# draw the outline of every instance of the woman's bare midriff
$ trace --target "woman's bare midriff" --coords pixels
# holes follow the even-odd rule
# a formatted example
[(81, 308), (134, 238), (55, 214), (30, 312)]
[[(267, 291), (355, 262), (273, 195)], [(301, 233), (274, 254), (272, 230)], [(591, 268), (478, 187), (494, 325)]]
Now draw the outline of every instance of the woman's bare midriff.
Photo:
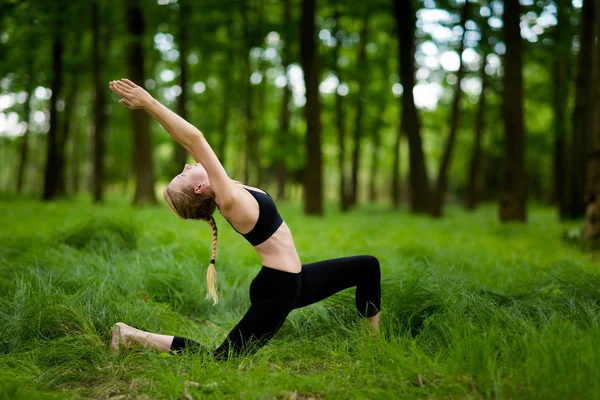
[(299, 273), (301, 270), (301, 262), (297, 253), (290, 229), (284, 221), (282, 224), (272, 236), (264, 242), (254, 247), (261, 259), (264, 266), (292, 273)]

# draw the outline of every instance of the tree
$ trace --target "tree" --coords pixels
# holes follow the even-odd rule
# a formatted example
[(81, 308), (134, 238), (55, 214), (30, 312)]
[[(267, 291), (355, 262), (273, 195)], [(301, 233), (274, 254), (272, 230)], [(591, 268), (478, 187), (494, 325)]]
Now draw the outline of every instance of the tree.
[[(381, 145), (382, 131), (385, 125), (384, 117), (387, 103), (389, 98), (389, 87), (386, 85), (390, 75), (389, 60), (390, 49), (389, 41), (382, 43), (382, 52), (383, 56), (377, 61), (381, 68), (381, 79), (378, 93), (374, 102), (376, 108), (375, 115), (376, 115), (371, 134), (372, 144), (372, 148), (369, 184), (369, 202), (377, 202), (377, 190), (376, 185), (379, 166)], [(399, 204), (399, 194), (396, 194), (398, 202)]]
[(59, 149), (60, 142), (57, 104), (62, 92), (63, 86), (63, 29), (62, 14), (64, 10), (63, 6), (58, 2), (53, 11), (56, 21), (54, 26), (52, 50), (52, 74), (51, 87), (52, 95), (50, 101), (50, 125), (48, 133), (45, 172), (44, 181), (43, 200), (48, 201), (54, 199), (59, 195), (58, 190), (59, 171), (58, 167), (59, 159), (62, 153)]
[(410, 208), (412, 213), (429, 212), (430, 194), (428, 178), (422, 146), (419, 118), (414, 101), (413, 89), (415, 85), (415, 68), (414, 64), (415, 42), (415, 14), (411, 1), (401, 0), (395, 0), (395, 18), (397, 27), (399, 50), (400, 78), (403, 87), (401, 125), (401, 132), (407, 133), (409, 144), (409, 158)]
[[(149, 126), (149, 117), (143, 110), (131, 110), (131, 119), (133, 134), (133, 157), (136, 180), (136, 186), (133, 203), (136, 205), (157, 203), (154, 191), (154, 172), (152, 158), (152, 144)], [(127, 56), (128, 73), (131, 80), (142, 85), (145, 79), (143, 42), (144, 28), (144, 22), (139, 0), (126, 0), (126, 14), (128, 41)]]
[(595, 25), (593, 53), (593, 97), (590, 106), (592, 116), (591, 149), (587, 165), (586, 204), (585, 226), (584, 233), (584, 240), (590, 243), (596, 244), (600, 238), (600, 23), (600, 5), (596, 4), (595, 11), (596, 24)]
[(522, 66), (522, 40), (520, 32), (520, 7), (519, 0), (506, 0), (504, 4), (504, 39), (506, 47), (506, 53), (504, 59), (504, 83), (503, 106), (504, 134), (504, 148), (499, 209), (499, 216), (501, 221), (526, 221), (526, 184), (525, 159), (525, 135), (523, 121), (523, 89)]
[(260, 174), (260, 169), (258, 155), (258, 141), (255, 131), (255, 126), (253, 107), (254, 100), (252, 84), (250, 80), (252, 73), (250, 61), (250, 51), (256, 44), (256, 28), (252, 23), (251, 18), (253, 14), (252, 10), (249, 6), (250, 0), (242, 0), (243, 27), (244, 33), (244, 51), (243, 78), (245, 83), (246, 93), (246, 102), (245, 106), (246, 116), (246, 156), (245, 175), (244, 179), (247, 184), (250, 184), (251, 174), (251, 168), (255, 168), (257, 181)]
[(459, 47), (459, 68), (457, 72), (457, 80), (451, 107), (450, 120), (450, 129), (440, 164), (436, 187), (433, 199), (431, 213), (433, 217), (441, 218), (445, 197), (448, 171), (452, 157), (457, 134), (460, 114), (460, 103), (462, 95), (462, 90), (461, 85), (465, 72), (462, 55), (464, 51), (465, 44), (464, 43), (466, 31), (466, 23), (469, 16), (469, 1), (467, 0), (462, 8), (460, 25), (462, 29), (462, 34)]
[[(179, 85), (181, 88), (181, 92), (177, 99), (177, 112), (182, 118), (187, 120), (188, 80), (188, 65), (187, 61), (188, 53), (188, 37), (187, 33), (189, 28), (189, 17), (191, 9), (189, 0), (179, 0), (180, 7), (179, 12), (179, 33), (178, 37), (179, 53), (179, 66), (180, 70), (179, 81)], [(181, 170), (187, 159), (187, 152), (179, 143), (174, 143), (175, 149), (173, 163), (172, 174), (175, 175)]]
[[(343, 101), (344, 97), (339, 93), (335, 93), (335, 118), (338, 141), (338, 169), (340, 178), (339, 185), (339, 192), (340, 209), (343, 213), (348, 210), (350, 202), (345, 164), (346, 154), (346, 116)], [(341, 85), (343, 81), (342, 67), (338, 64), (340, 51), (343, 43), (343, 33), (341, 29), (341, 16), (340, 7), (336, 4), (334, 14), (334, 19), (336, 23), (333, 35), (337, 40), (336, 45), (333, 50), (333, 69), (337, 77)]]
[[(277, 198), (281, 200), (285, 199), (285, 185), (287, 173), (284, 154), (283, 151), (287, 137), (289, 133), (291, 113), (289, 108), (292, 94), (291, 86), (288, 80), (283, 88), (283, 92), (280, 115), (280, 132), (278, 136), (278, 152), (276, 164), (276, 170), (278, 185), (277, 194)], [(281, 52), (282, 64), (285, 72), (290, 64), (291, 54), (291, 39), (290, 28), (292, 24), (291, 9), (291, 0), (284, 0), (283, 9), (283, 22), (284, 20), (283, 37), (284, 45)]]
[[(486, 91), (489, 85), (489, 79), (485, 70), (488, 52), (484, 50), (482, 58), (482, 64), (480, 68), (481, 90), (477, 107), (475, 126), (473, 149), (469, 165), (467, 189), (465, 200), (465, 206), (467, 210), (475, 210), (478, 200), (478, 184), (480, 176), (480, 171), (482, 151), (481, 149), (485, 123), (485, 113), (487, 102)], [(484, 34), (482, 40), (486, 37)]]
[(306, 160), (304, 170), (304, 212), (308, 215), (323, 215), (322, 157), (321, 142), (321, 127), (319, 93), (318, 89), (319, 83), (318, 56), (315, 21), (316, 7), (316, 0), (303, 0), (302, 6), (301, 35), (300, 33), (301, 60), (306, 88), (306, 104), (304, 108), (304, 112), (306, 123)]
[(567, 123), (566, 114), (569, 88), (570, 50), (570, 43), (572, 39), (569, 34), (569, 13), (571, 8), (569, 0), (557, 0), (557, 22), (554, 35), (555, 44), (554, 63), (554, 78), (553, 82), (554, 88), (553, 106), (554, 120), (554, 137), (553, 174), (551, 201), (559, 204), (559, 215), (564, 218), (567, 214), (567, 207), (570, 190), (567, 185), (567, 174), (568, 168), (566, 151)]
[(361, 141), (363, 126), (363, 118), (367, 81), (367, 77), (368, 71), (366, 65), (367, 62), (366, 51), (368, 32), (368, 25), (369, 15), (366, 11), (361, 22), (360, 41), (358, 48), (357, 66), (358, 72), (358, 90), (356, 104), (356, 111), (354, 129), (354, 146), (352, 156), (351, 186), (350, 197), (350, 206), (355, 206), (357, 203), (358, 181), (360, 157)]
[(101, 43), (100, 22), (101, 24), (99, 1), (94, 1), (91, 6), (92, 42), (92, 59), (94, 96), (93, 107), (94, 120), (93, 139), (93, 152), (92, 183), (93, 201), (100, 204), (103, 200), (104, 152), (105, 154), (104, 137), (107, 116), (105, 112), (106, 102), (106, 83), (103, 78), (104, 56), (103, 51), (105, 43)]
[[(21, 140), (20, 155), (17, 178), (17, 193), (21, 194), (25, 179), (25, 172), (28, 156), (29, 141), (31, 121), (30, 118), (34, 84), (34, 65), (35, 45), (34, 34), (32, 30), (28, 34), (28, 50), (25, 54), (25, 91), (27, 94), (27, 101), (26, 101), (23, 113), (23, 119), (27, 124), (27, 128)], [(30, 26), (33, 26), (33, 11), (31, 9), (29, 18)]]
[[(225, 62), (227, 62), (228, 67), (223, 68), (224, 75), (224, 86), (223, 103), (220, 124), (220, 139), (218, 145), (218, 156), (224, 166), (225, 165), (226, 159), (226, 151), (228, 140), (228, 126), (230, 117), (231, 103), (231, 93), (234, 87), (233, 74), (234, 67), (231, 65), (234, 61), (235, 50), (234, 45), (234, 40), (230, 40), (226, 45), (228, 50), (226, 52), (227, 56)], [(228, 37), (233, 38), (233, 31), (232, 27), (235, 19), (232, 16), (228, 25)]]
[(565, 217), (572, 219), (583, 217), (585, 211), (585, 190), (587, 167), (587, 159), (586, 154), (590, 149), (593, 113), (589, 104), (593, 104), (593, 95), (592, 84), (593, 78), (592, 57), (594, 46), (593, 40), (594, 30), (594, 0), (583, 0), (582, 17), (580, 40), (580, 50), (578, 60), (578, 70), (576, 80), (575, 107), (573, 113), (573, 133), (569, 161), (569, 175), (568, 179), (569, 191)]

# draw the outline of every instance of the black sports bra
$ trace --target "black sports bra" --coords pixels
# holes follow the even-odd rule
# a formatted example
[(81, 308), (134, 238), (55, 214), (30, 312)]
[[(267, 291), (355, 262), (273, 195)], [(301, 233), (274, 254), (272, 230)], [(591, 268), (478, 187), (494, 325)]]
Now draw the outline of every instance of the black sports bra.
[(283, 222), (283, 220), (279, 213), (273, 200), (270, 195), (245, 188), (256, 200), (259, 206), (259, 216), (257, 222), (250, 232), (242, 234), (228, 221), (234, 229), (250, 242), (254, 247), (264, 242), (273, 235)]

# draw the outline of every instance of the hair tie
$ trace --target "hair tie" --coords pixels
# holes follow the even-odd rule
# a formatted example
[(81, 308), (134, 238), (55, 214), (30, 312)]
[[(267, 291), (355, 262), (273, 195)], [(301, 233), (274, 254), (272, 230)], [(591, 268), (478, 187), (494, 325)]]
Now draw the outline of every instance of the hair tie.
[(215, 259), (211, 259), (210, 264), (216, 264), (216, 263)]

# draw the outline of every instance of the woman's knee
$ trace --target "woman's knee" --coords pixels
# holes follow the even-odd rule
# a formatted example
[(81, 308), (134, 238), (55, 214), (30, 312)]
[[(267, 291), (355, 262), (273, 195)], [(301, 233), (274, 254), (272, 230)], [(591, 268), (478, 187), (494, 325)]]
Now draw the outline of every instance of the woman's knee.
[(363, 257), (363, 261), (369, 270), (376, 271), (377, 271), (378, 274), (380, 270), (380, 264), (379, 260), (375, 256), (369, 255), (365, 255), (361, 257)]

